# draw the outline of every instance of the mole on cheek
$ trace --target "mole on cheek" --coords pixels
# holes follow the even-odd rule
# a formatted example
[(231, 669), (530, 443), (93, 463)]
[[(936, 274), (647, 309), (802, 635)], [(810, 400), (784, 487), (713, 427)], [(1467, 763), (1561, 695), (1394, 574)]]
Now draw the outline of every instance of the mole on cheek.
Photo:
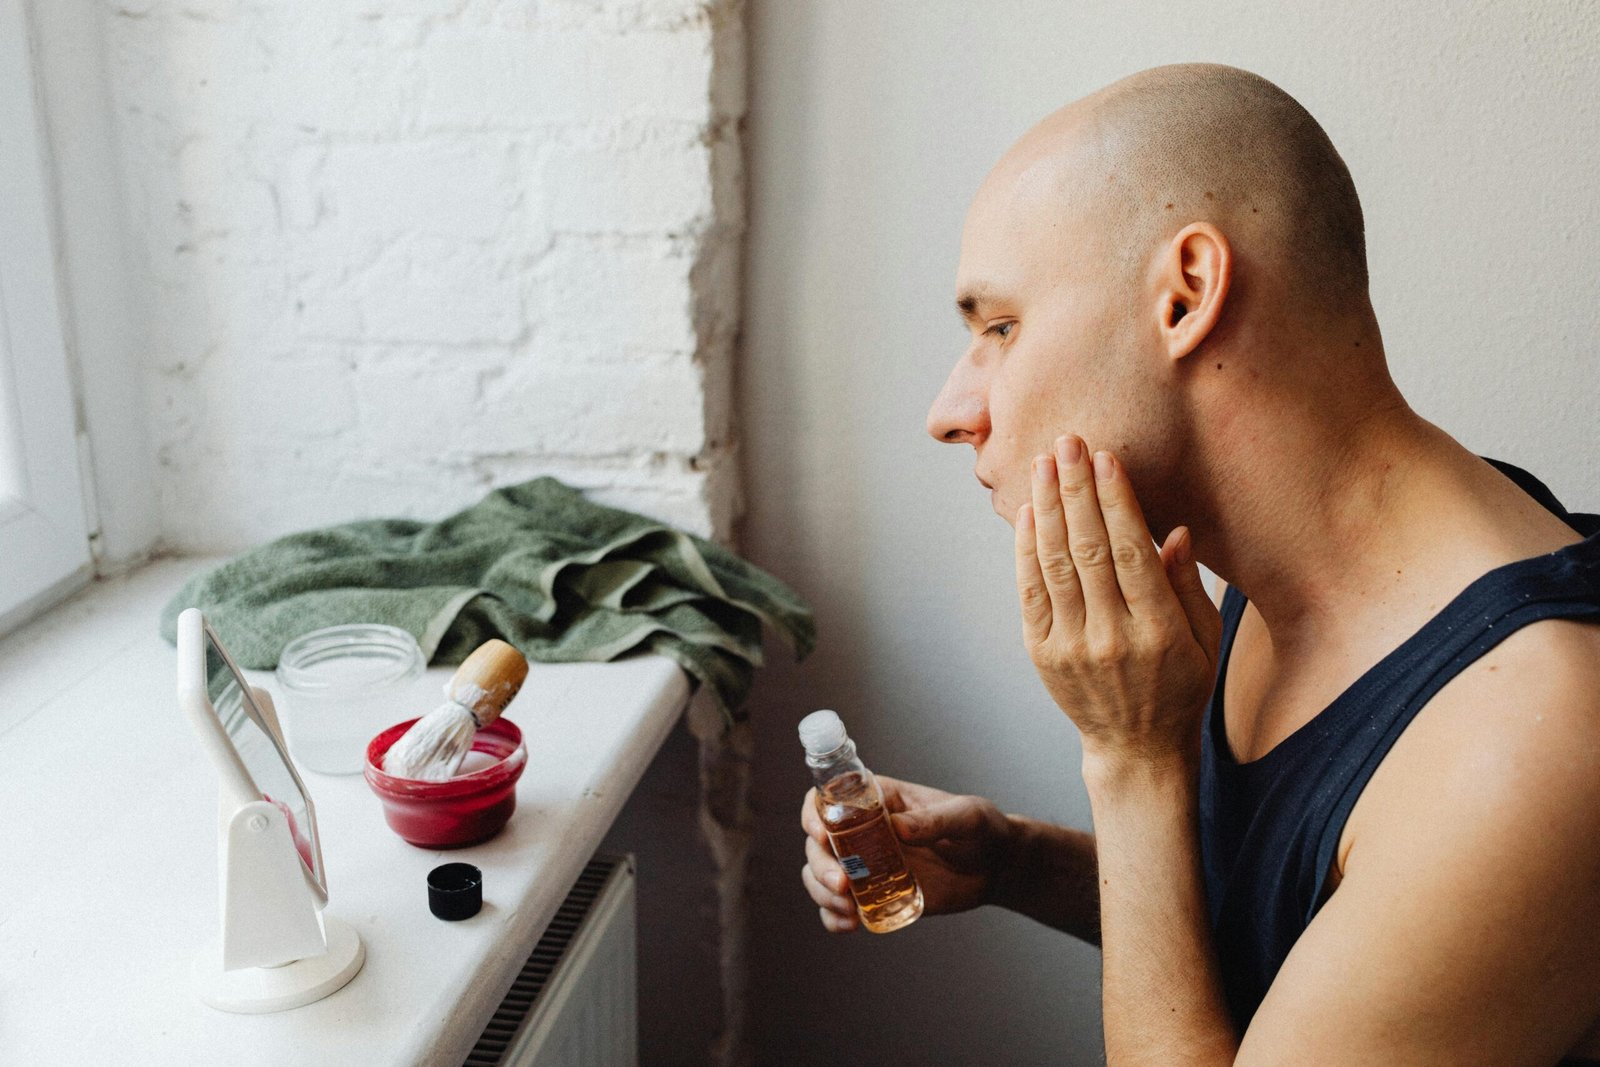
[(1219, 362), (1215, 364), (1217, 370), (1223, 369), (1223, 363)]
[(1214, 200), (1214, 194), (1210, 191), (1206, 191), (1204, 195), (1206, 199), (1210, 200)]

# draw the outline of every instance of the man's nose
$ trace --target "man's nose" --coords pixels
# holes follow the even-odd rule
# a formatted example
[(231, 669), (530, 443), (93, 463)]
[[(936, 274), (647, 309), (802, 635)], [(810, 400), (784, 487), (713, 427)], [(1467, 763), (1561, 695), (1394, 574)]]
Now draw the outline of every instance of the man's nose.
[(979, 444), (988, 436), (990, 429), (986, 384), (975, 367), (964, 358), (953, 370), (929, 411), (926, 430), (939, 442), (957, 444)]

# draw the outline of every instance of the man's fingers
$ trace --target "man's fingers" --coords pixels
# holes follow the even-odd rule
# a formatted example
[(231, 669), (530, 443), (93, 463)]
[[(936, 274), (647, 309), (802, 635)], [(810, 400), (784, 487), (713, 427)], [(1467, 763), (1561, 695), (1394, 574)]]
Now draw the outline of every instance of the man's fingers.
[(814, 786), (806, 794), (802, 804), (801, 819), (801, 827), (808, 836), (819, 841), (826, 841), (826, 830), (817, 808), (817, 793)]
[(808, 836), (806, 843), (807, 861), (801, 872), (802, 883), (811, 899), (818, 905), (820, 918), (825, 928), (831, 932), (840, 933), (852, 931), (860, 924), (854, 900), (847, 893), (848, 882), (841, 867), (829, 849)]
[(954, 796), (934, 804), (909, 812), (892, 814), (891, 821), (898, 837), (906, 844), (930, 844), (941, 839), (971, 835), (980, 828), (982, 817), (978, 804), (968, 797)]
[(1019, 510), (1015, 523), (1016, 541), (1016, 577), (1024, 636), (1029, 643), (1037, 643), (1048, 638), (1052, 616), (1051, 598), (1039, 564), (1032, 504), (1025, 504)]
[(809, 896), (820, 907), (842, 916), (853, 916), (855, 911), (853, 901), (848, 897), (832, 891), (820, 882), (810, 866), (806, 865), (802, 869), (801, 875), (803, 884)]
[(1218, 609), (1205, 588), (1193, 555), (1192, 532), (1186, 527), (1178, 527), (1169, 534), (1160, 554), (1172, 587), (1176, 593), (1192, 632), (1214, 667), (1217, 660), (1222, 624)]
[(1056, 465), (1059, 472), (1059, 489), (1068, 537), (1069, 559), (1075, 569), (1083, 603), (1086, 629), (1117, 624), (1127, 611), (1117, 580), (1110, 544), (1097, 493), (1090, 458), (1081, 438), (1068, 434), (1057, 439), (1055, 446)]
[(1107, 533), (1111, 558), (1118, 587), (1129, 611), (1137, 618), (1169, 618), (1175, 605), (1173, 593), (1132, 486), (1124, 468), (1112, 453), (1101, 451), (1093, 455), (1095, 488)]
[(1083, 595), (1070, 551), (1069, 532), (1058, 477), (1056, 456), (1042, 455), (1033, 460), (1031, 475), (1032, 495), (1031, 524), (1037, 561), (1049, 598), (1052, 615), (1052, 626), (1059, 625), (1072, 632), (1082, 629), (1084, 610)]
[(818, 843), (815, 839), (807, 838), (805, 849), (807, 860), (807, 869), (811, 871), (818, 883), (833, 893), (843, 895), (848, 889), (848, 880), (842, 868), (828, 846)]
[(954, 794), (932, 787), (879, 774), (877, 779), (884, 796), (886, 807), (891, 812), (905, 811), (909, 808), (928, 806), (949, 798)]
[(819, 915), (826, 930), (831, 933), (849, 933), (858, 928), (859, 920), (854, 916), (842, 916), (825, 908), (819, 908)]

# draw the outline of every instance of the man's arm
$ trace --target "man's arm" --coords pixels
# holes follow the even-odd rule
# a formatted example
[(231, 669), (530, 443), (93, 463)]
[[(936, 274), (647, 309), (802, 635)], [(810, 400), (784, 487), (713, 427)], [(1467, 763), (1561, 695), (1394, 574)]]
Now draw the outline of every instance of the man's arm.
[(1440, 691), (1404, 733), (1362, 794), (1347, 829), (1340, 884), (1293, 949), (1244, 1038), (1239, 1064), (1356, 1063), (1550, 1065), (1569, 1051), (1600, 1014), (1600, 651), (1600, 630), (1572, 622), (1543, 622), (1522, 629)]
[(1169, 765), (1086, 759), (1084, 772), (1100, 846), (1100, 894), (1103, 932), (1102, 1007), (1107, 1063), (1113, 1067), (1137, 1064), (1219, 1065), (1232, 1063), (1239, 1043), (1226, 1008), (1206, 910), (1197, 833), (1197, 796), (1194, 767), (1179, 763)]
[(1096, 843), (1091, 833), (1016, 815), (1007, 815), (1013, 835), (1007, 861), (997, 874), (989, 901), (1095, 945), (1101, 944)]

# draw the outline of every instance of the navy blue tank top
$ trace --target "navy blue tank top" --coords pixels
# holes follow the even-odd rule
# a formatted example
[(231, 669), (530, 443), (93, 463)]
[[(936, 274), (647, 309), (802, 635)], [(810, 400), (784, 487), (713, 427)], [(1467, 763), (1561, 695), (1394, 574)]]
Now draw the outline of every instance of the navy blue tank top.
[(1222, 712), (1226, 667), (1246, 599), (1231, 586), (1225, 593), (1217, 683), (1204, 721), (1200, 783), (1200, 839), (1208, 905), (1229, 1009), (1242, 1034), (1291, 949), (1323, 903), (1323, 891), (1346, 820), (1378, 765), (1416, 714), (1452, 678), (1519, 628), (1539, 620), (1561, 618), (1600, 620), (1600, 516), (1568, 513), (1543, 485), (1522, 470), (1490, 460), (1503, 473), (1587, 539), (1554, 552), (1501, 566), (1478, 578), (1413, 635), (1353, 683), (1324, 710), (1262, 757), (1244, 765), (1235, 761), (1228, 746)]

